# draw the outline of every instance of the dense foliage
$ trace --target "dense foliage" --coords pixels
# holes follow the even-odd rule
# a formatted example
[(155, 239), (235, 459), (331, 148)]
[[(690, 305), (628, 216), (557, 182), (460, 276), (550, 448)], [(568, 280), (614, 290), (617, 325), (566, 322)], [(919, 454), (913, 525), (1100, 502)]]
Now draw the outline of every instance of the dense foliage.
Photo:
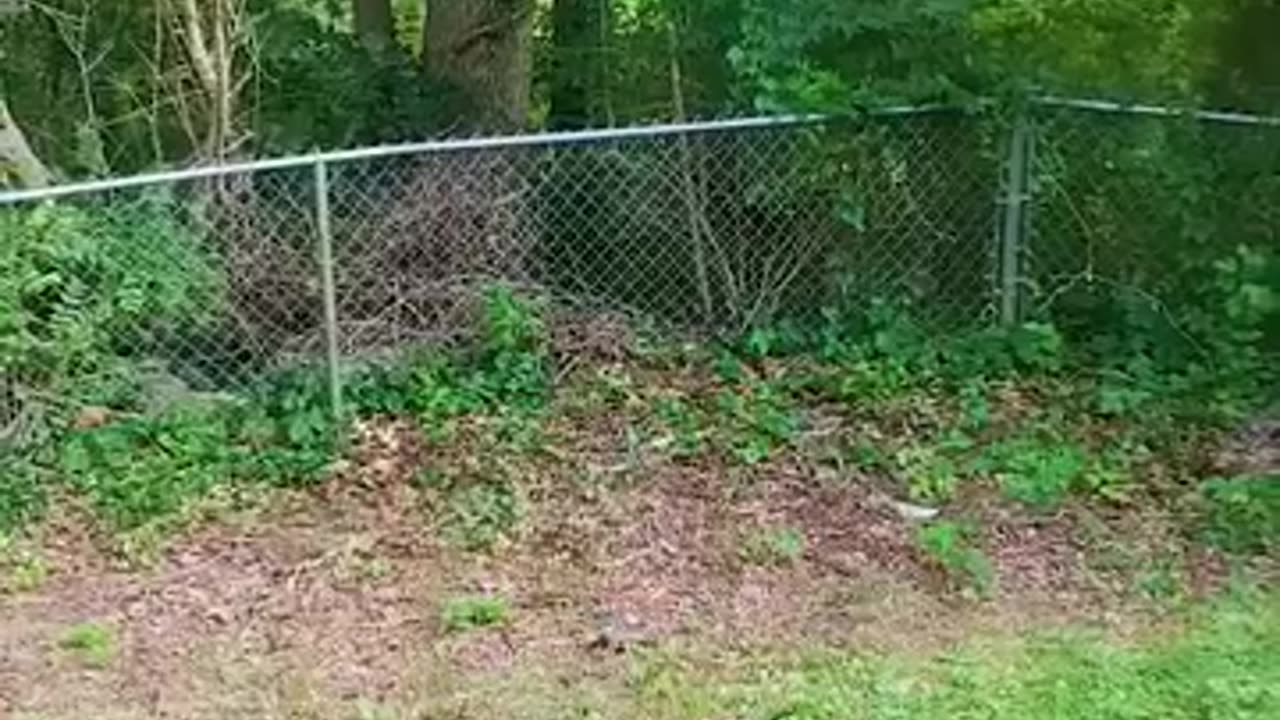
[[(221, 153), (265, 153), (415, 138), (463, 127), (489, 82), (527, 90), (528, 124), (568, 127), (766, 108), (835, 107), (994, 95), (1029, 90), (1181, 103), (1206, 102), (1258, 110), (1273, 108), (1278, 54), (1266, 31), (1280, 19), (1269, 0), (1165, 1), (1075, 0), (1068, 2), (989, 0), (933, 0), (929, 2), (792, 0), (634, 0), (514, 2), (474, 11), (462, 26), (441, 11), (435, 27), (423, 3), (405, 0), (218, 0), (192, 19), (165, 5), (55, 0), (0, 17), (0, 92), (46, 163), (68, 176), (120, 173)], [(461, 79), (422, 43), (427, 34), (466, 47), (503, 23), (502, 12), (516, 18), (527, 38), (514, 40), (527, 56), (506, 68), (481, 68)], [(206, 76), (221, 57), (224, 106)], [(356, 26), (361, 13), (385, 13), (391, 22)], [(473, 62), (512, 62), (505, 49)], [(228, 127), (205, 127), (208, 114), (219, 112)]]

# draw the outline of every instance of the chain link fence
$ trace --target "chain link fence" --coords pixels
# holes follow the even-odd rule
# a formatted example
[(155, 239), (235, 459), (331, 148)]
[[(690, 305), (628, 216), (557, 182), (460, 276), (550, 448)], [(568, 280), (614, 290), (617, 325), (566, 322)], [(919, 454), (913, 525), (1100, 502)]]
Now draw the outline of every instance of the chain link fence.
[(1195, 323), (1178, 304), (1204, 298), (1206, 279), (1220, 276), (1222, 300), (1249, 281), (1280, 289), (1280, 278), (1268, 277), (1270, 259), (1280, 248), (1280, 120), (1218, 113), (1176, 114), (1161, 108), (1126, 108), (1074, 101), (1047, 102), (1032, 112), (1033, 132), (1027, 146), (1027, 181), (1031, 202), (1020, 280), (1024, 315), (1050, 316), (1063, 324), (1123, 315), (1153, 330), (1163, 329), (1193, 343), (1186, 325)]
[(1105, 283), (1127, 286), (1151, 298), (1173, 297), (1190, 267), (1178, 267), (1168, 242), (1276, 247), (1280, 128), (1259, 119), (1196, 118), (1045, 103), (1012, 123), (987, 113), (931, 108), (893, 110), (853, 119), (796, 118), (744, 120), (541, 136), (463, 140), (268, 161), (0, 196), (0, 343), (0, 443), (21, 441), (33, 412), (73, 395), (79, 403), (151, 409), (192, 393), (236, 393), (277, 370), (328, 362), (336, 391), (341, 370), (367, 359), (453, 342), (472, 330), (480, 291), (498, 282), (543, 295), (566, 317), (608, 316), (682, 335), (734, 334), (758, 325), (818, 320), (825, 308), (865, 306), (878, 298), (901, 303), (923, 322), (943, 330), (1010, 321), (1098, 298), (1087, 291)]

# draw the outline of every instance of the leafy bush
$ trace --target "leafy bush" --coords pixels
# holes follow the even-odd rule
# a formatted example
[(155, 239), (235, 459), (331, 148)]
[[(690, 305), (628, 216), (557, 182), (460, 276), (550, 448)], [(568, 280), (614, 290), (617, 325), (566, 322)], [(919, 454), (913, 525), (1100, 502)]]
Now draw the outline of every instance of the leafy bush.
[(132, 531), (155, 520), (176, 514), (217, 487), (239, 482), (290, 485), (314, 482), (335, 457), (339, 430), (329, 409), (322, 378), (317, 372), (293, 371), (265, 382), (244, 401), (214, 400), (182, 404), (160, 415), (123, 418), (96, 428), (69, 433), (59, 444), (57, 467), (62, 479), (83, 495), (111, 528)]
[(976, 471), (994, 473), (1006, 495), (1012, 499), (1038, 509), (1050, 509), (1060, 504), (1076, 485), (1087, 468), (1087, 456), (1083, 449), (1076, 444), (1051, 441), (1032, 436), (1024, 436), (998, 443), (987, 448), (975, 463)]
[(547, 330), (538, 305), (517, 295), (505, 286), (496, 286), (485, 292), (483, 300), (483, 321), (477, 341), (469, 353), (453, 356), (437, 353), (424, 353), (412, 356), (397, 364), (365, 367), (349, 381), (345, 389), (346, 398), (360, 414), (405, 413), (417, 415), (425, 424), (432, 425), (456, 416), (508, 407), (524, 411), (536, 411), (544, 405), (550, 393), (551, 356)]
[(1229, 551), (1265, 553), (1280, 548), (1280, 474), (1260, 477), (1250, 476), (1211, 480), (1205, 483), (1203, 490), (1208, 506), (1207, 519), (1209, 541)]
[(485, 298), (485, 314), (477, 384), (489, 400), (526, 408), (539, 408), (546, 400), (549, 389), (551, 366), (549, 340), (545, 324), (536, 305), (518, 297), (507, 287), (498, 285), (487, 292)]
[(86, 391), (80, 379), (118, 372), (120, 363), (144, 358), (158, 336), (182, 336), (210, 322), (222, 306), (222, 281), (215, 262), (192, 231), (180, 222), (181, 210), (172, 199), (156, 192), (128, 206), (118, 204), (109, 209), (85, 209), (69, 205), (41, 205), (29, 211), (0, 214), (0, 234), (6, 238), (0, 250), (0, 369), (43, 387), (55, 386), (59, 393), (73, 394)]
[(128, 530), (137, 528), (154, 519), (177, 513), (192, 500), (201, 497), (230, 477), (235, 460), (226, 427), (214, 410), (185, 410), (162, 418), (129, 420), (70, 435), (62, 446), (60, 468), (72, 487), (84, 495), (95, 510), (115, 529)]

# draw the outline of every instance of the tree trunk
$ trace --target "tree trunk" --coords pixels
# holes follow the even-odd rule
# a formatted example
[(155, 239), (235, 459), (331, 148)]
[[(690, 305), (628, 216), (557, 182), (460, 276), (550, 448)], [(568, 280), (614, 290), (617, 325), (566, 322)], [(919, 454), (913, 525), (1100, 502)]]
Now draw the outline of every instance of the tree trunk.
[(24, 134), (10, 113), (4, 98), (0, 97), (0, 186), (13, 182), (22, 187), (42, 187), (51, 183), (53, 179), (52, 175), (31, 148)]
[(394, 46), (394, 22), (390, 0), (353, 0), (353, 10), (356, 33), (361, 43), (372, 55), (381, 56)]
[(436, 0), (427, 4), (424, 34), (424, 44), (427, 69), (434, 76), (451, 84), (466, 97), (471, 115), (482, 127), (501, 130), (522, 129), (528, 121), (531, 88), (533, 0)]
[(610, 0), (555, 0), (552, 11), (553, 37), (553, 64), (550, 93), (550, 125), (556, 129), (576, 129), (607, 123), (611, 120), (608, 75), (608, 56), (610, 45), (611, 13)]
[(242, 139), (236, 132), (237, 97), (248, 76), (237, 77), (235, 73), (240, 70), (236, 55), (243, 50), (246, 39), (240, 31), (244, 18), (239, 14), (243, 7), (225, 0), (179, 0), (177, 7), (180, 28), (177, 38), (185, 53), (204, 104), (200, 110), (187, 113), (184, 123), (198, 136), (203, 129), (203, 140), (192, 137), (193, 143), (202, 146), (200, 153), (204, 158), (220, 162), (224, 161)]

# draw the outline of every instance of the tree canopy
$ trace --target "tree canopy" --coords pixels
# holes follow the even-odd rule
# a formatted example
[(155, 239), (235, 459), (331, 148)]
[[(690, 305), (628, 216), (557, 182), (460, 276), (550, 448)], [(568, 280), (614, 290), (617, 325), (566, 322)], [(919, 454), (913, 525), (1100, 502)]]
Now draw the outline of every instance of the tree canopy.
[(0, 159), (11, 182), (37, 159), (43, 171), (64, 178), (97, 176), (243, 156), (412, 139), (455, 132), (626, 124), (651, 120), (802, 108), (832, 110), (1035, 91), (1261, 111), (1280, 109), (1280, 4), (1272, 0), (458, 0), (159, 0), (28, 0), (0, 17), (0, 98), (13, 120), (0, 135)]

